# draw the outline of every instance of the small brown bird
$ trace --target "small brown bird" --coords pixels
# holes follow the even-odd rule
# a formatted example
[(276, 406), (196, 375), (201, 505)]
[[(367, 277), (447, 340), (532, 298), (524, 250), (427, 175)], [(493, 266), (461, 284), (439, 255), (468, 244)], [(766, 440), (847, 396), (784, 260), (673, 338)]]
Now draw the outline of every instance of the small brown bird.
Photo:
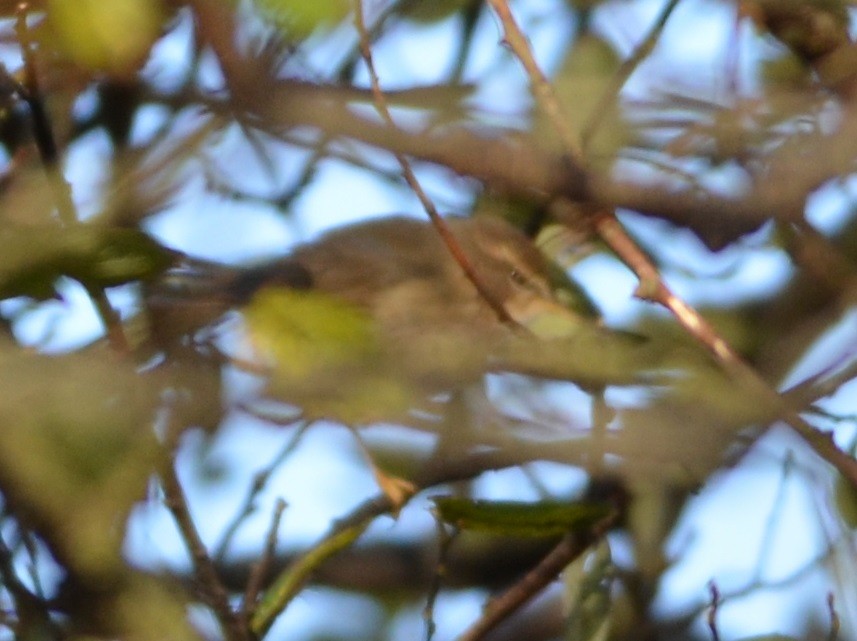
[[(390, 217), (341, 227), (315, 242), (298, 247), (290, 256), (259, 266), (236, 268), (194, 261), (172, 272), (148, 291), (147, 301), (154, 310), (206, 308), (209, 321), (231, 308), (241, 308), (261, 287), (278, 285), (295, 289), (321, 291), (368, 312), (384, 333), (393, 336), (414, 336), (424, 332), (469, 334), (475, 337), (511, 329), (477, 290), (430, 223), (405, 217)], [(486, 216), (469, 219), (448, 219), (448, 224), (483, 286), (517, 324), (526, 327), (536, 315), (548, 313), (569, 313), (555, 300), (550, 282), (548, 262), (526, 235), (502, 219)]]
[[(313, 242), (298, 247), (288, 257), (257, 266), (237, 268), (189, 260), (150, 287), (146, 298), (153, 323), (155, 341), (164, 348), (208, 325), (231, 309), (243, 311), (254, 354), (268, 370), (269, 394), (305, 408), (309, 414), (344, 417), (356, 423), (385, 415), (375, 411), (375, 406), (395, 406), (400, 412), (437, 392), (468, 389), (488, 371), (507, 370), (536, 373), (545, 366), (544, 351), (535, 350), (532, 334), (554, 337), (582, 324), (581, 317), (556, 301), (551, 281), (551, 265), (526, 235), (502, 219), (486, 216), (448, 220), (449, 227), (483, 287), (506, 311), (506, 320), (481, 294), (430, 223), (403, 217), (390, 217), (342, 227)], [(566, 357), (556, 356), (562, 367)]]

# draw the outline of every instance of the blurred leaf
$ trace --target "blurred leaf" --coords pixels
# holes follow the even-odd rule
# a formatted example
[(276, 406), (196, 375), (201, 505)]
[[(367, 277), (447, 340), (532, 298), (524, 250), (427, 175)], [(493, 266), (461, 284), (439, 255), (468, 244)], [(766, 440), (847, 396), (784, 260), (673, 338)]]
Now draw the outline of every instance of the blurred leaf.
[(310, 2), (303, 0), (254, 0), (262, 12), (275, 21), (282, 28), (299, 37), (304, 37), (309, 35), (318, 28), (322, 28), (340, 22), (349, 14), (350, 4), (347, 0), (314, 0)]
[[(621, 64), (621, 58), (608, 41), (590, 32), (585, 32), (578, 37), (551, 81), (568, 120), (581, 135), (585, 134), (584, 128), (596, 116), (600, 122), (594, 134), (587, 142), (588, 155), (595, 161), (610, 163), (619, 149), (626, 145), (629, 137), (628, 130), (617, 107), (618, 96), (603, 110), (601, 103), (603, 96), (610, 86)], [(556, 146), (557, 137), (548, 120), (543, 115), (537, 114), (534, 129), (537, 139), (550, 146)]]
[(782, 88), (807, 89), (812, 81), (812, 73), (810, 67), (795, 54), (788, 51), (783, 51), (773, 58), (767, 58), (760, 61), (760, 79), (767, 88)]
[(404, 414), (411, 406), (415, 398), (408, 381), (399, 378), (396, 363), (388, 355), (375, 332), (375, 326), (369, 315), (357, 308), (326, 294), (278, 288), (264, 288), (258, 292), (244, 312), (252, 344), (270, 368), (269, 390), (274, 396), (299, 404), (308, 415), (339, 419), (351, 424), (360, 424)]
[(843, 521), (851, 528), (857, 528), (857, 489), (850, 482), (840, 475), (837, 475), (834, 488), (836, 509)]
[(400, 477), (389, 474), (374, 464), (373, 460), (372, 470), (375, 480), (379, 487), (391, 502), (392, 507), (391, 512), (396, 517), (403, 505), (419, 490), (414, 484)]
[(0, 299), (18, 296), (27, 296), (38, 299), (45, 299), (54, 296), (54, 283), (61, 275), (73, 278), (88, 288), (101, 289), (151, 277), (159, 273), (171, 263), (172, 257), (166, 250), (144, 233), (131, 229), (103, 228), (87, 224), (65, 229), (53, 226), (7, 227), (0, 229)]
[(152, 467), (155, 445), (152, 430), (155, 394), (130, 365), (79, 356), (51, 357), (26, 355), (9, 351), (1, 355), (0, 386), (4, 390), (0, 403), (0, 485), (9, 502), (33, 523), (63, 563), (69, 564), (77, 573), (92, 577), (112, 573), (121, 562), (122, 520), (132, 504), (142, 496)]
[(379, 348), (370, 317), (357, 308), (326, 294), (271, 287), (260, 290), (244, 311), (255, 345), (272, 358), (277, 375), (287, 379), (298, 379), (312, 377), (322, 372), (379, 358)]
[(66, 0), (48, 0), (48, 16), (59, 47), (75, 62), (84, 67), (121, 76), (130, 76), (140, 68), (155, 40), (159, 37), (163, 16), (160, 4), (151, 0)]
[(587, 530), (610, 513), (612, 508), (606, 504), (586, 502), (573, 502), (563, 503), (549, 502), (529, 503), (506, 501), (488, 501), (448, 497), (438, 497), (434, 499), (438, 514), (442, 520), (464, 530), (476, 530), (504, 536), (545, 537), (559, 536), (572, 531)]
[(399, 12), (402, 17), (413, 22), (421, 24), (430, 24), (442, 21), (457, 13), (473, 2), (473, 0), (404, 0), (399, 3)]
[(685, 495), (675, 490), (676, 486), (669, 477), (648, 479), (635, 479), (630, 489), (634, 498), (629, 504), (628, 515), (628, 530), (632, 538), (634, 554), (638, 571), (642, 580), (652, 582), (657, 581), (667, 567), (667, 561), (664, 548), (666, 539), (672, 531), (684, 502)]
[(159, 579), (135, 573), (116, 598), (113, 615), (117, 627), (124, 633), (122, 638), (132, 641), (161, 641), (166, 639), (180, 641), (187, 639), (199, 639), (189, 624), (186, 609), (189, 605), (183, 597)]
[(564, 570), (562, 577), (565, 588), (565, 599), (568, 609), (567, 626), (565, 638), (576, 641), (605, 641), (610, 638), (612, 601), (611, 594), (612, 581), (614, 577), (614, 568), (609, 544), (606, 539), (601, 539), (591, 551), (580, 556)]

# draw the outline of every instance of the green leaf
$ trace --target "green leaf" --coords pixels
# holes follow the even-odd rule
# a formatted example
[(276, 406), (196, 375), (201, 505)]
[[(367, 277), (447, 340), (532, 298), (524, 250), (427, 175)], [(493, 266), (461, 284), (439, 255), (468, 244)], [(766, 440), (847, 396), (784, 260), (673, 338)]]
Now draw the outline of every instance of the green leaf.
[(567, 503), (551, 502), (529, 503), (506, 501), (489, 501), (447, 497), (434, 498), (437, 512), (441, 519), (463, 530), (477, 530), (499, 535), (529, 537), (550, 537), (563, 535), (571, 531), (587, 530), (610, 513), (611, 507), (605, 504), (586, 502), (571, 502)]
[(350, 424), (366, 423), (402, 415), (412, 406), (415, 396), (409, 380), (400, 376), (397, 360), (389, 355), (376, 334), (376, 328), (370, 316), (354, 306), (322, 293), (270, 287), (260, 290), (244, 311), (251, 342), (269, 367), (269, 394), (296, 403), (309, 415), (338, 419)]
[(562, 576), (565, 587), (565, 598), (568, 608), (566, 639), (578, 641), (605, 641), (609, 638), (613, 620), (611, 587), (615, 570), (609, 545), (606, 539), (601, 539), (595, 547), (579, 557), (565, 569)]
[(121, 553), (123, 535), (122, 520), (133, 503), (144, 494), (156, 447), (152, 431), (155, 393), (129, 364), (82, 356), (47, 357), (30, 355), (0, 348), (0, 426), (0, 486), (5, 497), (30, 521), (50, 545), (58, 559), (79, 574), (91, 577), (110, 575), (123, 563)]
[(838, 475), (835, 481), (834, 491), (835, 503), (837, 511), (844, 522), (853, 529), (857, 527), (857, 488), (850, 482), (842, 476)]
[(121, 637), (130, 641), (162, 641), (166, 639), (173, 641), (195, 640), (199, 639), (188, 620), (187, 611), (189, 604), (179, 590), (158, 578), (136, 573), (130, 576), (127, 582), (111, 604), (112, 608), (110, 615), (117, 628), (122, 631)]
[(129, 75), (138, 69), (147, 56), (150, 48), (160, 34), (163, 15), (159, 3), (151, 0), (67, 0), (48, 0), (48, 18), (56, 38), (56, 42), (69, 57), (81, 66), (120, 75)]
[(346, 0), (254, 0), (262, 12), (279, 25), (283, 29), (296, 36), (303, 37), (310, 35), (313, 31), (339, 22), (347, 16), (350, 9), (350, 3)]
[(379, 351), (371, 317), (355, 307), (326, 294), (271, 287), (260, 290), (244, 312), (255, 344), (271, 357), (277, 375), (286, 379), (306, 378), (333, 368), (344, 367), (376, 358)]
[[(618, 109), (617, 96), (604, 108), (601, 101), (616, 76), (621, 64), (621, 57), (607, 40), (590, 32), (585, 32), (578, 37), (553, 79), (552, 83), (567, 120), (580, 135), (588, 134), (587, 128), (593, 117), (601, 118), (600, 124), (593, 136), (587, 142), (587, 155), (594, 161), (609, 163), (629, 139), (629, 129)], [(540, 113), (535, 120), (534, 129), (537, 139), (550, 146), (555, 146), (558, 138), (552, 124)]]
[(472, 0), (407, 0), (399, 3), (399, 11), (402, 17), (415, 23), (422, 24), (433, 24), (439, 22), (448, 18), (462, 10), (467, 6), (472, 3)]
[(6, 227), (0, 230), (0, 299), (18, 296), (27, 296), (42, 300), (54, 296), (54, 282), (61, 276), (73, 278), (88, 288), (98, 289), (149, 278), (159, 273), (171, 263), (172, 257), (170, 253), (141, 231), (130, 229), (108, 228), (86, 225), (70, 228), (48, 226)]
[(348, 527), (327, 537), (297, 559), (277, 577), (263, 596), (250, 621), (250, 628), (257, 637), (262, 638), (276, 619), (299, 592), (314, 570), (337, 553), (350, 546), (359, 538), (370, 524), (370, 519)]

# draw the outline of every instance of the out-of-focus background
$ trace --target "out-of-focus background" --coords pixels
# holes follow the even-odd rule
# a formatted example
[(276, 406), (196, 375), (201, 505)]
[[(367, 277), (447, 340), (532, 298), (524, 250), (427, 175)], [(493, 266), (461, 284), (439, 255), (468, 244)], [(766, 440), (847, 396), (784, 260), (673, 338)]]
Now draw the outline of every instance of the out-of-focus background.
[[(857, 471), (854, 461), (857, 238), (853, 173), (857, 152), (857, 82), (852, 3), (845, 0), (543, 0), (482, 2), (478, 0), (36, 0), (0, 3), (0, 496), (0, 634), (8, 638), (441, 639), (855, 639)], [(197, 272), (265, 263), (346, 224), (393, 215), (427, 219), (426, 202), (445, 216), (501, 216), (527, 233), (564, 276), (562, 301), (588, 312), (585, 332), (550, 325), (550, 338), (530, 337), (505, 369), (420, 399), (407, 413), (390, 395), (414, 393), (407, 381), (366, 362), (347, 362), (324, 340), (348, 321), (323, 303), (249, 301), (249, 310), (192, 289)]]

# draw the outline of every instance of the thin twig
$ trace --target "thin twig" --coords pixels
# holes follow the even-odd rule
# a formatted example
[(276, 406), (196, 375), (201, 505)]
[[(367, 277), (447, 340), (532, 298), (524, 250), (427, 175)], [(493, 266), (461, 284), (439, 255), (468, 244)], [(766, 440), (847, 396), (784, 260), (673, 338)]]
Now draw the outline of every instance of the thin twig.
[(506, 0), (488, 0), (503, 25), (504, 41), (525, 68), (533, 92), (538, 104), (549, 120), (560, 138), (563, 148), (576, 166), (585, 166), (585, 159), (580, 139), (570, 121), (569, 111), (562, 109), (548, 78), (541, 70), (533, 55), (532, 51), (525, 36), (518, 26), (513, 16)]
[(372, 517), (343, 529), (338, 529), (334, 534), (327, 536), (305, 553), (299, 557), (284, 571), (279, 575), (256, 608), (250, 620), (250, 629), (252, 634), (261, 637), (267, 633), (276, 619), (292, 601), (317, 568), (336, 554), (354, 543), (371, 523)]
[(648, 257), (630, 237), (612, 212), (601, 211), (594, 216), (594, 224), (601, 237), (635, 274), (639, 282), (634, 295), (640, 299), (661, 304), (669, 310), (686, 330), (721, 362), (731, 365), (738, 363), (740, 359), (731, 348), (699, 313), (672, 292), (663, 281), (657, 268)]
[(463, 634), (459, 637), (458, 641), (478, 641), (552, 582), (563, 569), (582, 554), (591, 544), (600, 539), (617, 523), (620, 517), (620, 511), (616, 510), (586, 533), (569, 533), (531, 570), (516, 583), (486, 605), (480, 618)]
[(264, 582), (270, 570), (276, 550), (277, 536), (281, 519), (287, 504), (282, 498), (278, 498), (275, 505), (270, 524), (263, 553), (257, 562), (252, 567), (243, 598), (240, 614), (244, 621), (246, 627), (255, 612), (257, 600)]
[(830, 620), (830, 630), (828, 636), (828, 641), (837, 641), (840, 629), (840, 618), (836, 609), (834, 593), (830, 592), (827, 596), (827, 603)]
[[(502, 322), (512, 325), (517, 325), (502, 303), (485, 285), (461, 246), (439, 212), (431, 199), (426, 193), (419, 182), (406, 156), (400, 152), (394, 151), (394, 155), (402, 170), (403, 176), (421, 203), (438, 233), (455, 260), (460, 265), (468, 279), (472, 282), (480, 295), (491, 307)], [(386, 99), (380, 87), (380, 81), (374, 65), (369, 36), (363, 17), (363, 0), (355, 0), (354, 21), (360, 40), (360, 50), (370, 77), (375, 107), (388, 129), (396, 131), (399, 129), (389, 111)]]
[(712, 641), (719, 641), (720, 638), (716, 620), (717, 615), (721, 599), (719, 591), (715, 582), (711, 581), (709, 584), (709, 588), (711, 599), (711, 601), (707, 617), (707, 624), (711, 633)]
[[(817, 430), (794, 411), (788, 408), (781, 398), (754, 369), (745, 363), (730, 346), (698, 312), (671, 291), (663, 281), (657, 268), (631, 238), (611, 210), (598, 209), (593, 212), (593, 224), (600, 237), (637, 276), (639, 284), (635, 293), (637, 297), (662, 305), (672, 313), (684, 330), (707, 349), (721, 366), (759, 394), (760, 402), (769, 404), (819, 456), (835, 467), (853, 486), (857, 488), (857, 461), (837, 447), (830, 434)], [(535, 94), (537, 102), (565, 142), (564, 131), (567, 125), (556, 94), (536, 65), (526, 39), (522, 36), (506, 40), (529, 74), (531, 84), (539, 89)], [(489, 0), (503, 23), (505, 32), (520, 34), (505, 0)], [(566, 152), (573, 157), (579, 150), (573, 140), (567, 143)]]
[(230, 605), (228, 592), (220, 580), (216, 569), (203, 542), (190, 513), (186, 498), (177, 475), (172, 461), (166, 460), (162, 466), (160, 477), (166, 505), (175, 520), (192, 560), (195, 576), (202, 598), (211, 608), (223, 628), (226, 638), (230, 641), (247, 641), (250, 637)]
[(253, 511), (256, 499), (265, 488), (272, 475), (287, 457), (294, 451), (309, 425), (308, 421), (302, 420), (295, 432), (281, 450), (267, 466), (255, 474), (241, 507), (232, 521), (225, 530), (222, 538), (213, 555), (219, 562), (224, 558), (231, 542), (242, 523)]

